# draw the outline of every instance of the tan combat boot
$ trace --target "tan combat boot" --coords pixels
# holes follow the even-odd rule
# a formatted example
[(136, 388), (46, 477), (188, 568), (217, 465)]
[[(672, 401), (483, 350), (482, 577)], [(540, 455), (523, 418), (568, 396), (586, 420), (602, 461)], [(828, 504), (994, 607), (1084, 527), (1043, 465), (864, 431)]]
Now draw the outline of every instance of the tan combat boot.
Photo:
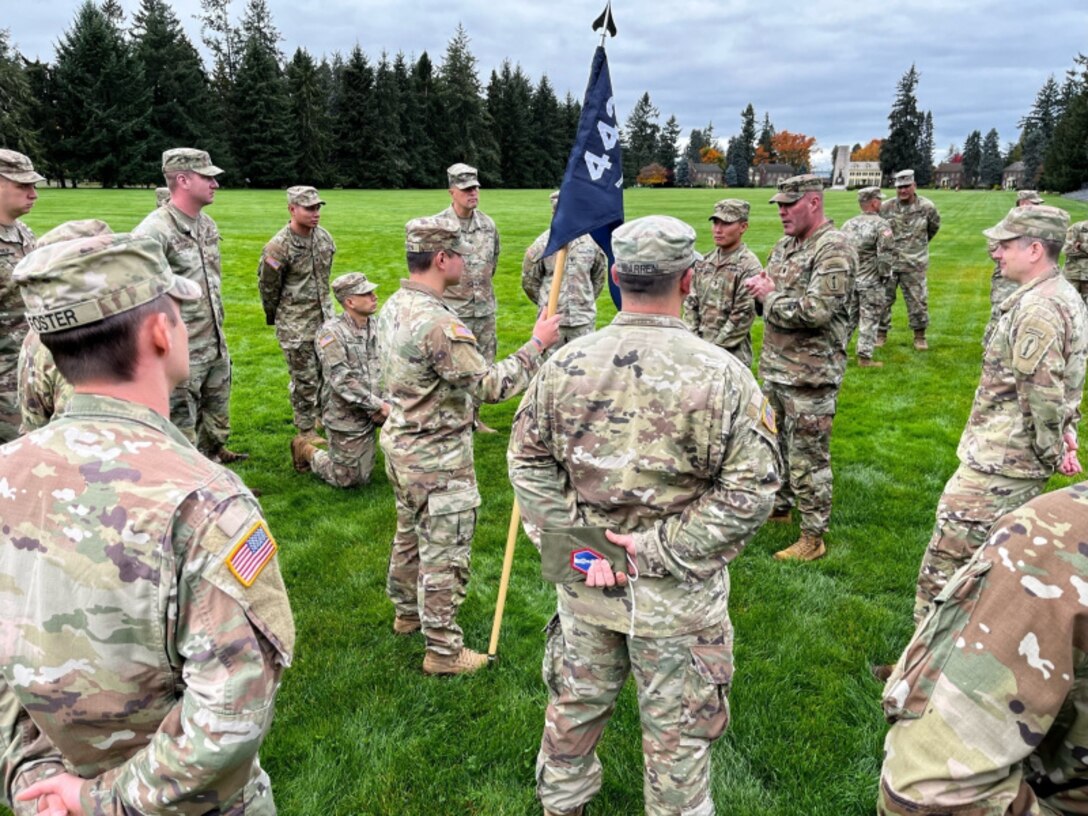
[(887, 333), (879, 331), (874, 342), (874, 347), (882, 347), (885, 345), (887, 338)]
[(920, 351), (929, 349), (925, 336), (925, 329), (923, 329), (914, 331), (914, 340), (913, 344), (915, 349)]
[(784, 510), (774, 509), (768, 519), (769, 522), (783, 524), (788, 524), (792, 523), (792, 517), (791, 510), (788, 508)]
[(452, 675), (473, 673), (487, 666), (488, 662), (488, 656), (463, 647), (457, 655), (441, 655), (428, 650), (423, 661), (423, 673), (431, 675)]
[(886, 683), (891, 675), (895, 668), (895, 664), (875, 664), (870, 667), (870, 670), (875, 679), (882, 683)]
[(293, 465), (295, 470), (300, 473), (304, 473), (311, 470), (311, 463), (314, 453), (318, 450), (315, 446), (309, 443), (304, 436), (295, 436), (291, 442), (291, 452)]
[(306, 431), (300, 431), (296, 438), (300, 438), (309, 444), (315, 446), (327, 445), (326, 439), (318, 434), (314, 428)]
[(394, 633), (400, 635), (407, 635), (421, 630), (421, 620), (417, 617), (404, 617), (397, 615), (394, 620), (393, 625)]
[(883, 367), (884, 363), (881, 361), (875, 361), (870, 357), (857, 356), (857, 363), (859, 367), (874, 367), (878, 368)]
[(812, 561), (823, 557), (826, 553), (826, 548), (822, 537), (813, 535), (802, 531), (800, 538), (789, 547), (775, 553), (774, 558), (780, 560), (793, 560)]

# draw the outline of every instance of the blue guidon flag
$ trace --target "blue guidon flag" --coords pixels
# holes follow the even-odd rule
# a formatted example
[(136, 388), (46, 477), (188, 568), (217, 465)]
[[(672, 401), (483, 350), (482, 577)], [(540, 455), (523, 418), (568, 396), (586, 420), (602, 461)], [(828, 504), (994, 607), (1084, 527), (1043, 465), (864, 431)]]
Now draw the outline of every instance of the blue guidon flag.
[(570, 556), (570, 564), (573, 569), (583, 574), (587, 574), (594, 561), (606, 559), (604, 555), (591, 548), (583, 548), (572, 552)]
[[(547, 257), (575, 239), (589, 233), (607, 255), (610, 269), (614, 260), (611, 245), (612, 231), (624, 222), (623, 195), (623, 171), (619, 128), (615, 108), (606, 52), (602, 43), (595, 51), (575, 142), (569, 157), (561, 187), (559, 201), (551, 223), (549, 243), (542, 254)], [(594, 29), (602, 27), (614, 36), (615, 30), (609, 6), (595, 24)], [(609, 287), (614, 303), (620, 307), (619, 292), (608, 275)]]

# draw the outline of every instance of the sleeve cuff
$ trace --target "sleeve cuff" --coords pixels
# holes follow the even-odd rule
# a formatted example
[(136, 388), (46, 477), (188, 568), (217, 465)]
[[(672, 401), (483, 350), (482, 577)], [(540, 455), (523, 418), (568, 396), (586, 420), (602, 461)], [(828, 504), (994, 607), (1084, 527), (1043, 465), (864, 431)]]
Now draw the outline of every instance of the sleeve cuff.
[(658, 531), (661, 525), (656, 523), (650, 530), (635, 534), (636, 552), (635, 562), (640, 576), (660, 577), (669, 574), (664, 560), (662, 547)]

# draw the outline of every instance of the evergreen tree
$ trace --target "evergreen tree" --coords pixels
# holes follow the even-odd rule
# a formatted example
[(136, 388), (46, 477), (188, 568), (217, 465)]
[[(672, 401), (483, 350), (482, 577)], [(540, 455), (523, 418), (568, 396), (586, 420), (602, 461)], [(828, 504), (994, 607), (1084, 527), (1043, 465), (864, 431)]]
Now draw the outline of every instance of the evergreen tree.
[(895, 100), (888, 118), (889, 124), (889, 135), (881, 144), (880, 163), (882, 173), (888, 177), (903, 169), (917, 169), (922, 162), (919, 147), (923, 136), (924, 118), (918, 109), (915, 91), (920, 78), (913, 63), (910, 68), (899, 81)]
[(548, 77), (544, 75), (533, 92), (530, 107), (530, 130), (532, 145), (530, 173), (526, 179), (527, 185), (536, 188), (557, 187), (561, 182), (569, 149), (564, 150), (567, 141), (563, 128), (559, 104)]
[(656, 161), (667, 169), (669, 176), (668, 186), (675, 184), (679, 152), (679, 141), (681, 130), (675, 115), (671, 115), (664, 126), (660, 136)]
[(560, 111), (564, 136), (563, 149), (564, 162), (563, 169), (565, 173), (566, 164), (574, 145), (581, 114), (581, 103), (568, 91)]
[(750, 186), (749, 173), (755, 155), (756, 139), (755, 111), (753, 106), (750, 102), (741, 114), (741, 130), (739, 136), (739, 142), (735, 145), (734, 159), (729, 166), (735, 166), (737, 175), (737, 186), (744, 187)]
[(991, 129), (984, 138), (982, 146), (981, 158), (979, 166), (979, 179), (982, 186), (988, 188), (995, 186), (1001, 187), (1004, 166), (1001, 153), (999, 136), (996, 129)]
[(1045, 156), (1043, 183), (1046, 188), (1066, 192), (1079, 189), (1088, 182), (1088, 57), (1080, 55), (1075, 59), (1080, 71), (1071, 71), (1067, 78), (1068, 92), (1064, 108), (1057, 123)]
[(477, 62), (469, 48), (470, 40), (464, 28), (459, 24), (453, 37), (448, 44), (438, 75), (438, 88), (445, 125), (437, 130), (438, 151), (442, 161), (449, 163), (464, 162), (478, 168), (483, 182), (490, 183), (499, 162), (498, 151), (492, 131), (492, 123), (487, 113), (476, 68)]
[(213, 127), (211, 91), (200, 56), (182, 28), (178, 19), (166, 0), (142, 0), (134, 18), (133, 48), (150, 94), (150, 113), (148, 123), (148, 153), (141, 181), (155, 183), (161, 179), (161, 152), (174, 147), (189, 146), (207, 148), (216, 162), (222, 145), (219, 128)]
[(980, 131), (974, 130), (968, 136), (964, 143), (963, 162), (964, 186), (970, 189), (976, 188), (979, 183), (980, 166), (982, 157), (982, 137)]
[(765, 114), (758, 141), (758, 147), (762, 148), (770, 163), (776, 163), (778, 159), (773, 143), (775, 133), (775, 129), (769, 117), (769, 112)]
[(918, 149), (919, 161), (915, 171), (916, 184), (921, 187), (927, 187), (932, 184), (933, 174), (934, 132), (934, 127), (932, 113), (927, 111), (924, 118)]
[(427, 53), (423, 52), (412, 67), (409, 78), (410, 92), (407, 97), (405, 117), (405, 132), (411, 134), (410, 146), (411, 158), (407, 182), (409, 186), (420, 188), (443, 187), (446, 181), (443, 162), (434, 137), (440, 128), (440, 99), (432, 64)]
[(532, 98), (532, 85), (519, 65), (514, 67), (507, 58), (503, 63), (499, 72), (492, 71), (487, 90), (487, 109), (494, 128), (493, 135), (497, 146), (499, 158), (498, 166), (490, 168), (488, 175), (494, 185), (515, 188), (528, 187), (535, 159), (529, 112)]
[(274, 24), (271, 12), (267, 5), (267, 0), (248, 0), (241, 26), (241, 35), (247, 45), (252, 40), (256, 39), (263, 50), (270, 52), (275, 56), (277, 62), (281, 62), (283, 58), (278, 45), (282, 37), (276, 28)]
[(625, 180), (629, 184), (633, 184), (641, 169), (653, 162), (657, 153), (660, 127), (657, 121), (660, 112), (652, 104), (649, 93), (645, 92), (634, 106), (626, 122), (623, 138), (623, 159)]
[(291, 108), (290, 125), (292, 153), (294, 157), (292, 179), (294, 183), (325, 186), (331, 183), (334, 177), (330, 165), (330, 147), (331, 121), (328, 113), (326, 91), (318, 66), (306, 49), (298, 48), (285, 71)]
[(333, 129), (336, 135), (334, 152), (341, 182), (348, 187), (363, 187), (368, 180), (373, 157), (371, 151), (373, 143), (372, 117), (374, 73), (362, 49), (357, 43), (338, 73), (337, 82), (337, 118)]
[(213, 61), (210, 79), (212, 98), (209, 108), (209, 119), (215, 123), (216, 140), (220, 143), (213, 155), (215, 163), (225, 171), (219, 182), (239, 186), (243, 181), (233, 155), (230, 135), (234, 133), (236, 120), (233, 104), (235, 79), (244, 49), (244, 38), (240, 29), (231, 22), (231, 0), (200, 0), (202, 13), (196, 16), (201, 24), (201, 40), (212, 55)]
[(25, 74), (32, 96), (37, 101), (31, 110), (34, 131), (38, 136), (39, 150), (33, 154), (33, 161), (38, 171), (62, 187), (66, 187), (71, 177), (62, 152), (54, 65), (36, 60), (25, 65)]
[(96, 180), (107, 188), (144, 180), (148, 145), (146, 139), (149, 110), (149, 98), (139, 66), (118, 28), (91, 0), (86, 0), (78, 10), (72, 26), (58, 41), (54, 78), (55, 83), (58, 148), (56, 158), (68, 168), (70, 178)]
[[(238, 166), (239, 179), (250, 187), (281, 187), (293, 181), (289, 175), (294, 166), (295, 152), (292, 148), (293, 135), (289, 129), (291, 120), (291, 103), (287, 83), (278, 60), (278, 51), (270, 45), (269, 31), (252, 28), (246, 43), (233, 88), (234, 104), (233, 154)], [(255, 3), (263, 4), (263, 0), (251, 0), (251, 6)]]
[(701, 156), (701, 149), (709, 145), (703, 131), (699, 129), (692, 129), (689, 135), (688, 143), (685, 151), (685, 155), (687, 159), (694, 163), (698, 163), (702, 161)]
[(104, 0), (101, 6), (102, 12), (106, 17), (118, 30), (122, 30), (125, 14), (119, 0)]
[(21, 64), (19, 55), (9, 45), (8, 32), (0, 28), (0, 145), (23, 153), (37, 160), (41, 148), (35, 125), (35, 109), (38, 103), (33, 94), (27, 74)]
[(402, 128), (403, 112), (403, 103), (395, 77), (387, 56), (384, 52), (379, 61), (375, 77), (373, 111), (373, 159), (367, 184), (382, 189), (398, 189), (403, 187), (408, 168), (406, 153), (406, 135)]
[(738, 178), (736, 167), (732, 165), (729, 165), (725, 173), (725, 182), (728, 187), (736, 187)]

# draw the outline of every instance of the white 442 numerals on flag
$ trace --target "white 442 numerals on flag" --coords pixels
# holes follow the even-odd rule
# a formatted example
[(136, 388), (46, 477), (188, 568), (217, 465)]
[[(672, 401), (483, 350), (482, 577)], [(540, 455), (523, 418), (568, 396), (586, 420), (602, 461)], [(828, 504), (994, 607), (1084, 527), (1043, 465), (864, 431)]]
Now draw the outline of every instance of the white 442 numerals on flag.
[[(606, 171), (612, 167), (612, 163), (608, 153), (619, 143), (619, 133), (616, 127), (603, 120), (598, 120), (597, 128), (603, 147), (604, 153), (597, 155), (589, 150), (585, 151), (583, 156), (590, 178), (594, 181), (600, 180)], [(605, 108), (610, 116), (614, 116), (614, 100), (610, 97)]]

